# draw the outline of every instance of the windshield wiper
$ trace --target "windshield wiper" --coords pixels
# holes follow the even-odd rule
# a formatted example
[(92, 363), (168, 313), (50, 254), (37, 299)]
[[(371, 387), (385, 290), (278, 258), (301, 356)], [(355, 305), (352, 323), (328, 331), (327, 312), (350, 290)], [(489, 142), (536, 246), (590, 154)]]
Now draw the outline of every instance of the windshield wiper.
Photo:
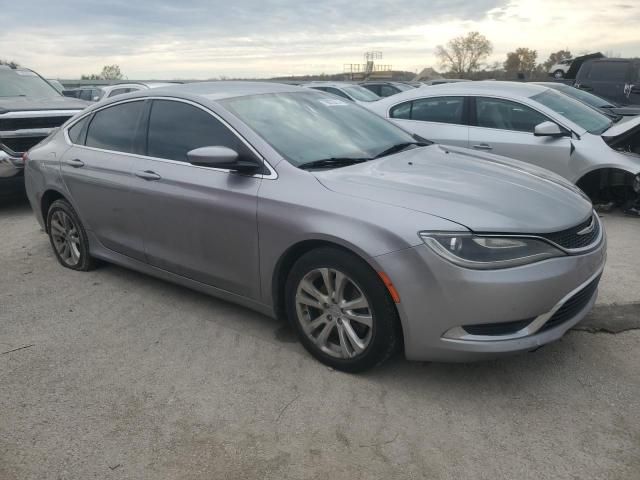
[(342, 157), (333, 157), (331, 158), (321, 159), (308, 162), (298, 165), (298, 168), (304, 169), (327, 168), (331, 168), (347, 166), (355, 164), (362, 163), (373, 159), (371, 158), (364, 158)]
[(413, 142), (406, 142), (394, 145), (378, 154), (373, 158), (380, 158), (386, 156), (402, 151), (411, 146), (426, 146), (430, 143), (422, 142), (415, 141)]

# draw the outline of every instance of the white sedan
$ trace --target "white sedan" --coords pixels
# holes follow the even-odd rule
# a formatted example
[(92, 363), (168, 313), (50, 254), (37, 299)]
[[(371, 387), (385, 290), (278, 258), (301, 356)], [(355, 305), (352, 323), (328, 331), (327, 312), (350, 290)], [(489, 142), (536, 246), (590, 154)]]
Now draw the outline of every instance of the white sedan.
[(459, 146), (513, 158), (549, 169), (578, 185), (594, 200), (614, 202), (624, 206), (629, 213), (638, 213), (640, 186), (640, 118), (617, 124), (601, 113), (559, 92), (540, 85), (511, 82), (483, 81), (447, 84), (410, 90), (364, 106), (413, 133), (437, 143)]

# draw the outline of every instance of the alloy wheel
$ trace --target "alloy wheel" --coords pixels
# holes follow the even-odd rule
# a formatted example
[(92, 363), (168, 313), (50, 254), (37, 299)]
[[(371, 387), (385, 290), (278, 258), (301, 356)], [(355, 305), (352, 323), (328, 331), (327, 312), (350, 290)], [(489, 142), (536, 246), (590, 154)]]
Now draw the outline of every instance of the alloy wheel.
[(49, 226), (54, 247), (60, 258), (67, 266), (74, 267), (80, 263), (81, 257), (81, 250), (79, 229), (71, 217), (65, 212), (61, 210), (56, 210), (52, 215)]
[(335, 358), (350, 359), (363, 353), (371, 342), (373, 330), (373, 321), (372, 310), (367, 299), (362, 290), (351, 278), (336, 269), (328, 268), (317, 268), (306, 274), (298, 284), (295, 297), (296, 312), (304, 333), (321, 351)]

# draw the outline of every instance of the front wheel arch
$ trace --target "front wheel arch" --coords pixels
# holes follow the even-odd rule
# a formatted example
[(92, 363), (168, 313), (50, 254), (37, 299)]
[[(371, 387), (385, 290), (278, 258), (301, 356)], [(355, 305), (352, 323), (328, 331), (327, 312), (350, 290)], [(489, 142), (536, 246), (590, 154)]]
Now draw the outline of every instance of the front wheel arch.
[(591, 171), (583, 175), (576, 183), (576, 184), (594, 203), (598, 201), (614, 201), (621, 204), (634, 198), (638, 195), (633, 189), (633, 183), (635, 175), (629, 171), (617, 168), (600, 168)]

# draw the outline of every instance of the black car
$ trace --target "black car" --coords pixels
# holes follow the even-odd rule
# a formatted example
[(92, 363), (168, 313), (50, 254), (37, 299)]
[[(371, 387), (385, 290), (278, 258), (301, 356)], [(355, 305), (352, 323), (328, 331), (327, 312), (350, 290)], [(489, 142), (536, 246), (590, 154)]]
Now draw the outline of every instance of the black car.
[(361, 86), (369, 90), (374, 93), (380, 97), (386, 97), (394, 95), (401, 92), (415, 88), (413, 86), (406, 83), (399, 82), (385, 81), (368, 81), (360, 83)]
[(576, 77), (575, 86), (621, 105), (627, 105), (640, 104), (640, 59), (628, 59), (603, 58), (587, 61), (580, 68)]
[(614, 119), (621, 117), (627, 117), (640, 115), (640, 105), (632, 105), (622, 106), (604, 98), (584, 90), (579, 89), (575, 87), (558, 82), (536, 82), (536, 84), (551, 88), (578, 100), (598, 110), (608, 116)]

